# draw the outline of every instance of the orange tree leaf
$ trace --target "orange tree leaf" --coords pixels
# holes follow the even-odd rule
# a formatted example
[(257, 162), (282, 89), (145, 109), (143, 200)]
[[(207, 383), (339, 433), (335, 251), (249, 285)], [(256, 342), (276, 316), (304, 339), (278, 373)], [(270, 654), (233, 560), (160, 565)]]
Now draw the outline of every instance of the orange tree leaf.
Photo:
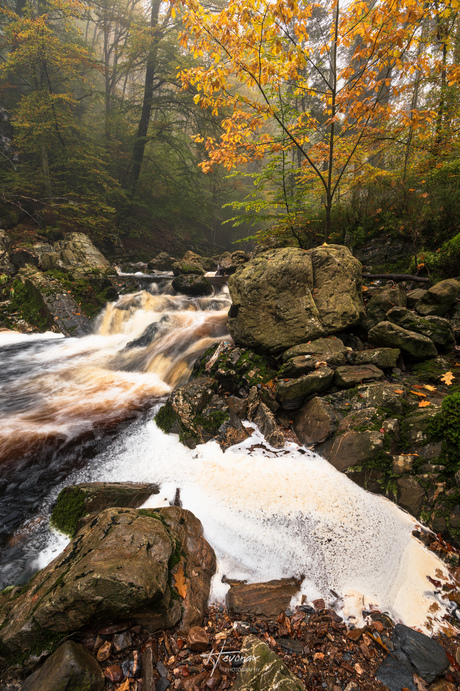
[(184, 570), (182, 564), (180, 564), (177, 571), (174, 575), (174, 584), (179, 594), (183, 598), (185, 598), (187, 593), (187, 584), (185, 578)]
[(418, 407), (426, 407), (431, 405), (430, 401), (420, 401)]
[(418, 392), (411, 390), (410, 393), (417, 396), (422, 397), (426, 397), (426, 394), (419, 392)]
[(425, 389), (430, 391), (433, 392), (437, 390), (435, 386), (425, 384), (424, 387)]
[(453, 373), (450, 371), (441, 376), (441, 381), (442, 381), (449, 386), (452, 385), (452, 384), (454, 377)]

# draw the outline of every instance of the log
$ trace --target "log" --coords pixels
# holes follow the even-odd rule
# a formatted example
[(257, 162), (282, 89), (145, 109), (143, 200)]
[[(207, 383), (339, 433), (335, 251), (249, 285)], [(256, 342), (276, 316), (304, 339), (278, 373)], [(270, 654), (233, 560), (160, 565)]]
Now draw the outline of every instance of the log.
[(423, 283), (430, 283), (430, 279), (412, 275), (402, 274), (373, 274), (363, 273), (362, 276), (363, 278), (372, 279), (385, 279), (395, 281), (411, 281)]

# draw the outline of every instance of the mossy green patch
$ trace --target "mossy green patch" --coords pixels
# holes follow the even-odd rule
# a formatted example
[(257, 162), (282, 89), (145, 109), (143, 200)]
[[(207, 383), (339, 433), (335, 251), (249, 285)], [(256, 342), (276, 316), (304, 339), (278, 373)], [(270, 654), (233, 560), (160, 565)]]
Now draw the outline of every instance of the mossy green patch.
[(154, 419), (155, 423), (161, 430), (167, 434), (169, 433), (171, 429), (177, 418), (175, 413), (169, 400), (158, 410), (158, 411)]
[(7, 309), (9, 313), (18, 312), (20, 317), (30, 324), (36, 327), (41, 331), (45, 331), (50, 325), (50, 321), (45, 309), (39, 298), (37, 293), (29, 286), (25, 284), (18, 278), (13, 283), (10, 290), (10, 296), (11, 302)]
[(60, 493), (57, 499), (56, 504), (53, 510), (50, 522), (52, 526), (71, 537), (75, 535), (77, 529), (77, 525), (79, 521), (86, 512), (85, 505), (85, 494), (79, 487), (65, 487)]
[(446, 467), (447, 474), (455, 473), (460, 467), (460, 393), (454, 393), (445, 398), (442, 403), (440, 412), (432, 419), (428, 425), (427, 430), (429, 437), (434, 441), (442, 441), (442, 448), (441, 461)]
[(113, 299), (113, 287), (108, 279), (101, 277), (100, 272), (96, 270), (93, 274), (76, 278), (65, 272), (57, 270), (48, 270), (44, 275), (57, 280), (62, 288), (70, 293), (72, 297), (80, 306), (83, 313), (89, 318), (91, 318), (100, 312), (107, 302)]

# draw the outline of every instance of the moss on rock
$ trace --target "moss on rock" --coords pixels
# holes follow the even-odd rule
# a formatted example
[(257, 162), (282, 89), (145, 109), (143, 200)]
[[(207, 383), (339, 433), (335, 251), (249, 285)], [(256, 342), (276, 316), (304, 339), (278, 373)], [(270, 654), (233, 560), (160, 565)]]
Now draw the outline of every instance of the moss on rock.
[(76, 534), (77, 526), (79, 521), (85, 513), (85, 493), (77, 487), (66, 487), (60, 492), (53, 510), (50, 522), (52, 526), (72, 538)]

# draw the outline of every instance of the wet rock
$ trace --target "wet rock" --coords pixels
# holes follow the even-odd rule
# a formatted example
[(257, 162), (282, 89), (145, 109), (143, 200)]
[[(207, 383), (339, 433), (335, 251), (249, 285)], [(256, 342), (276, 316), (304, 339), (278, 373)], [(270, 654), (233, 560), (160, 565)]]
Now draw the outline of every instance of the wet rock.
[(407, 293), (407, 307), (411, 309), (415, 307), (416, 303), (423, 297), (427, 294), (427, 289), (419, 288), (415, 288)]
[[(79, 532), (63, 553), (35, 576), (28, 589), (15, 600), (0, 603), (0, 638), (4, 650), (14, 652), (19, 648), (26, 651), (36, 643), (35, 625), (49, 632), (57, 639), (86, 626), (132, 616), (138, 623), (151, 632), (174, 625), (178, 620), (184, 630), (201, 623), (209, 592), (210, 581), (215, 569), (215, 554), (203, 537), (201, 523), (189, 512), (177, 507), (167, 507), (158, 510), (106, 509)], [(180, 565), (171, 566), (180, 551), (185, 555), (182, 569), (187, 575), (187, 590), (180, 602), (172, 598), (169, 584)]]
[(451, 348), (455, 343), (455, 336), (451, 325), (448, 320), (438, 316), (421, 316), (410, 310), (405, 308), (396, 307), (390, 310), (386, 316), (387, 320), (407, 330), (417, 332), (430, 338), (435, 344), (443, 348)]
[(234, 616), (261, 616), (271, 619), (276, 619), (278, 615), (286, 610), (289, 605), (292, 596), (299, 592), (300, 588), (300, 581), (296, 579), (284, 579), (280, 580), (275, 580), (264, 583), (242, 584), (232, 584), (226, 596), (226, 605), (230, 613)]
[(326, 390), (331, 383), (334, 375), (334, 371), (327, 367), (323, 367), (302, 377), (279, 382), (276, 389), (276, 398), (283, 408), (289, 410), (298, 408), (307, 397)]
[(364, 312), (361, 294), (361, 266), (345, 247), (333, 245), (306, 251), (295, 248), (285, 248), (266, 251), (242, 266), (229, 278), (229, 288), (233, 303), (229, 313), (228, 329), (236, 342), (259, 350), (278, 353), (292, 346), (348, 327), (358, 323)]
[(253, 635), (245, 637), (241, 651), (245, 660), (236, 681), (232, 687), (232, 691), (269, 691), (274, 691), (279, 688), (285, 691), (305, 691), (304, 684), (290, 672), (277, 655), (270, 650), (268, 646)]
[(159, 494), (159, 485), (143, 483), (119, 483), (95, 482), (93, 483), (83, 483), (64, 487), (58, 497), (51, 516), (51, 524), (62, 532), (72, 537), (75, 533), (84, 523), (84, 517), (96, 514), (109, 507), (117, 507), (136, 508), (140, 506), (153, 494)]
[(384, 372), (374, 365), (362, 365), (360, 366), (343, 366), (336, 369), (333, 382), (337, 386), (344, 388), (350, 388), (367, 381), (372, 381), (382, 379), (384, 376)]
[(339, 471), (343, 471), (354, 466), (359, 465), (376, 457), (378, 453), (383, 451), (383, 445), (384, 435), (376, 431), (349, 431), (337, 437), (334, 441), (330, 452), (325, 455), (326, 459)]
[(399, 348), (374, 348), (366, 350), (352, 352), (349, 356), (352, 364), (358, 366), (370, 364), (380, 368), (395, 368), (400, 352)]
[(347, 348), (343, 344), (342, 340), (334, 336), (330, 336), (326, 338), (319, 338), (306, 343), (302, 343), (292, 347), (285, 351), (282, 355), (282, 359), (284, 363), (293, 358), (301, 356), (312, 356), (315, 368), (317, 362), (324, 361), (332, 367), (345, 364), (345, 356), (347, 352)]
[(107, 679), (112, 683), (116, 683), (120, 682), (123, 678), (123, 672), (120, 666), (116, 664), (108, 666), (104, 670), (104, 674)]
[(397, 624), (394, 633), (394, 645), (402, 650), (416, 670), (418, 675), (423, 678), (426, 682), (431, 683), (434, 679), (442, 674), (449, 666), (449, 661), (443, 647), (436, 641), (423, 634), (408, 627), (402, 624)]
[(210, 282), (202, 275), (191, 274), (187, 273), (175, 277), (172, 282), (172, 286), (175, 291), (190, 296), (205, 296), (213, 294), (213, 288)]
[(414, 477), (410, 476), (405, 476), (397, 479), (398, 493), (397, 498), (397, 502), (400, 506), (408, 511), (413, 515), (417, 517), (423, 504), (425, 494), (424, 490)]
[(113, 647), (116, 652), (119, 652), (132, 645), (132, 638), (129, 632), (125, 631), (126, 632), (119, 633), (114, 635), (112, 641)]
[(285, 442), (283, 434), (276, 422), (274, 415), (264, 403), (260, 402), (257, 408), (257, 413), (253, 419), (263, 434), (267, 442), (272, 446), (276, 448), (282, 448)]
[(386, 313), (392, 308), (396, 306), (406, 307), (407, 299), (403, 286), (399, 285), (394, 287), (388, 287), (377, 289), (373, 294), (366, 306), (366, 311), (365, 328), (369, 330), (380, 322), (385, 320)]
[(368, 337), (370, 342), (380, 346), (385, 346), (397, 348), (415, 358), (421, 359), (435, 357), (437, 353), (436, 347), (431, 339), (423, 335), (416, 332), (407, 330), (389, 321), (382, 321), (369, 330)]
[(187, 647), (191, 650), (195, 652), (203, 652), (207, 650), (210, 644), (209, 637), (205, 629), (199, 626), (195, 626), (190, 629), (187, 638)]
[(97, 661), (100, 662), (104, 662), (110, 657), (112, 649), (112, 645), (110, 641), (105, 641), (100, 647), (97, 652)]
[[(211, 431), (207, 432), (204, 428), (199, 417), (213, 396), (212, 387), (215, 381), (210, 377), (202, 376), (192, 380), (185, 385), (173, 391), (168, 402), (160, 410), (155, 419), (160, 428), (168, 433), (174, 424), (177, 424), (181, 433), (181, 441), (193, 449), (197, 443), (202, 443), (211, 439), (213, 435)], [(212, 429), (216, 432), (226, 417), (221, 416)], [(208, 427), (213, 420), (208, 417), (205, 423)]]
[(171, 321), (168, 315), (163, 315), (160, 320), (149, 325), (139, 337), (127, 343), (125, 347), (126, 351), (133, 348), (144, 348), (151, 344), (155, 339), (163, 330), (166, 325)]
[(428, 315), (444, 316), (454, 303), (456, 299), (460, 294), (460, 282), (452, 278), (440, 282), (431, 287), (416, 303), (415, 308), (418, 313), (425, 316)]
[(88, 334), (90, 330), (90, 323), (88, 318), (82, 314), (80, 307), (57, 279), (47, 276), (34, 267), (28, 265), (19, 271), (18, 276), (29, 292), (31, 302), (35, 302), (37, 309), (48, 324), (48, 328), (52, 328), (68, 336), (80, 336)]
[(166, 252), (161, 252), (158, 254), (148, 262), (148, 268), (157, 271), (171, 271), (173, 264), (175, 260)]
[(410, 664), (406, 661), (395, 658), (389, 655), (382, 664), (378, 668), (375, 675), (377, 679), (387, 686), (390, 691), (401, 691), (404, 687), (410, 691), (417, 691), (413, 678), (414, 670)]
[(220, 256), (218, 260), (218, 264), (220, 268), (225, 274), (230, 275), (234, 273), (240, 265), (249, 261), (250, 257), (246, 252), (239, 250), (232, 253), (227, 252)]
[(62, 689), (85, 689), (85, 691), (102, 691), (105, 685), (104, 675), (96, 661), (89, 651), (83, 646), (73, 641), (67, 641), (60, 646), (46, 661), (41, 667), (24, 681), (22, 685), (22, 691), (62, 691)]
[(140, 653), (136, 650), (132, 651), (127, 660), (123, 661), (122, 666), (122, 670), (125, 677), (137, 678), (140, 677), (142, 668), (141, 661), (141, 657)]
[(371, 407), (351, 412), (340, 421), (337, 428), (337, 433), (340, 434), (353, 430), (362, 431), (363, 428), (369, 428), (373, 426), (382, 419), (382, 415), (377, 408)]
[(332, 406), (323, 399), (319, 397), (314, 397), (297, 412), (295, 416), (293, 428), (300, 442), (306, 445), (314, 444), (323, 442), (333, 434), (337, 425), (337, 415)]
[(245, 428), (240, 419), (233, 411), (229, 411), (229, 419), (222, 423), (218, 431), (219, 433), (218, 441), (222, 449), (225, 450), (231, 446), (242, 442), (250, 436), (250, 432)]
[(171, 685), (169, 680), (163, 677), (161, 677), (155, 686), (155, 691), (167, 691), (167, 689), (171, 687), (169, 686)]

